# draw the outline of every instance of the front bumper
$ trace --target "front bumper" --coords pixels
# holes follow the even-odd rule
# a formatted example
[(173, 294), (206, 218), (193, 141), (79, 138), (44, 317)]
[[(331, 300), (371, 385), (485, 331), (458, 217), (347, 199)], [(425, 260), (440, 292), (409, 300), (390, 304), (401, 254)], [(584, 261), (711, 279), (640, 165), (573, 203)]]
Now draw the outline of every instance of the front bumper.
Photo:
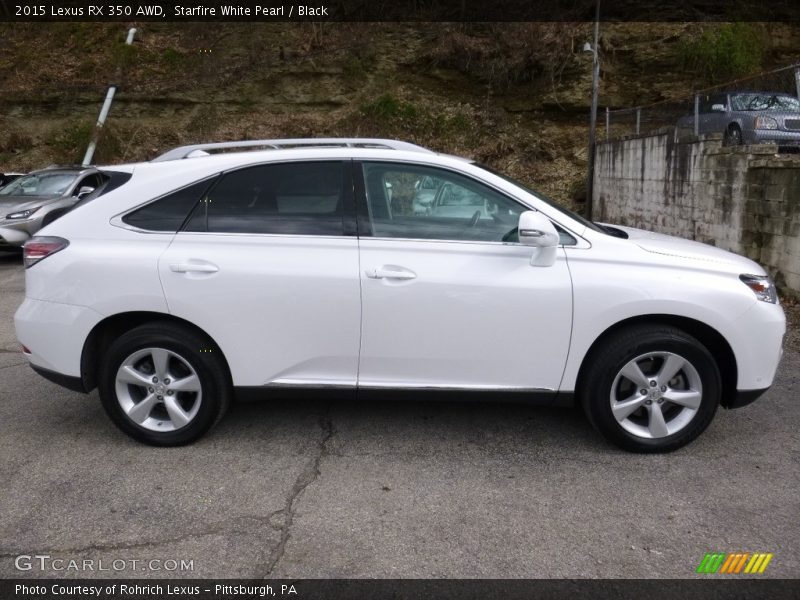
[(759, 144), (764, 144), (773, 143), (782, 146), (800, 146), (800, 131), (772, 130), (765, 130), (760, 129), (756, 130), (752, 130), (751, 135), (750, 143)]
[(752, 390), (765, 390), (771, 386), (783, 354), (783, 343), (786, 331), (786, 318), (781, 305), (754, 300), (750, 308), (733, 320), (724, 332), (726, 338), (735, 356), (737, 367), (736, 389), (745, 392)]

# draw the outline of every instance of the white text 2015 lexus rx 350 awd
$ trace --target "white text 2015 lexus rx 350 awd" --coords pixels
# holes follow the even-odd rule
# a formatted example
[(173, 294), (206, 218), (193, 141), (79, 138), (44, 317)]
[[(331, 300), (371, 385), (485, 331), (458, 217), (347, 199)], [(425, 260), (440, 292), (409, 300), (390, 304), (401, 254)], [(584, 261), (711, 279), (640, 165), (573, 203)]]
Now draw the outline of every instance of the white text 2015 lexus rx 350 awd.
[(671, 451), (693, 440), (709, 425), (719, 405), (730, 409), (751, 403), (771, 385), (780, 359), (785, 320), (772, 282), (757, 263), (710, 246), (635, 229), (594, 224), (559, 207), (508, 178), (469, 160), (441, 155), (407, 143), (372, 139), (313, 139), (222, 143), (177, 148), (148, 163), (107, 168), (105, 189), (47, 227), (25, 245), (26, 297), (15, 317), (17, 336), (35, 371), (71, 389), (88, 392), (97, 386), (104, 409), (121, 430), (138, 440), (159, 446), (195, 441), (220, 419), (234, 394), (250, 388), (284, 395), (288, 389), (364, 395), (380, 392), (483, 394), (553, 405), (581, 404), (593, 425), (609, 440), (630, 451)]

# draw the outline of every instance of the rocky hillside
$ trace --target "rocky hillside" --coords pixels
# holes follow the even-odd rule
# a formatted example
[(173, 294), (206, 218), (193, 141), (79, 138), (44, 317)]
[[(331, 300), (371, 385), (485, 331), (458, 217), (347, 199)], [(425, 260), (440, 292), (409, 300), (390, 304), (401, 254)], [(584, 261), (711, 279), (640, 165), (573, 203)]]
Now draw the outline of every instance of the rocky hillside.
[[(589, 23), (424, 24), (141, 24), (133, 48), (123, 45), (127, 27), (121, 24), (62, 23), (58, 24), (0, 25), (0, 170), (26, 170), (49, 164), (80, 161), (109, 82), (116, 81), (121, 86), (96, 156), (98, 163), (145, 160), (174, 145), (198, 141), (295, 136), (379, 136), (406, 139), (446, 152), (472, 156), (522, 179), (567, 204), (581, 196), (585, 169), (591, 57), (581, 49), (592, 33)], [(684, 96), (705, 83), (697, 71), (686, 70), (685, 43), (713, 33), (720, 25), (625, 23), (602, 25), (602, 106), (630, 106)], [(757, 67), (763, 69), (800, 60), (800, 31), (786, 24), (757, 25), (761, 48)]]

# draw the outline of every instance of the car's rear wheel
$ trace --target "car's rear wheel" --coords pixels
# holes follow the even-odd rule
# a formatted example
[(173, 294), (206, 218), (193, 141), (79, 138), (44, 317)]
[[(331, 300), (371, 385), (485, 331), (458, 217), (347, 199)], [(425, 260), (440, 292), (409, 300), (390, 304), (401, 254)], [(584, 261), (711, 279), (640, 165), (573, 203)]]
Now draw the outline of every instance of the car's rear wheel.
[(585, 412), (594, 426), (610, 441), (627, 450), (638, 452), (668, 452), (686, 445), (702, 433), (713, 419), (720, 399), (721, 379), (716, 363), (708, 351), (698, 340), (676, 328), (665, 326), (636, 326), (621, 331), (611, 337), (589, 358), (590, 362), (581, 382), (581, 399)]
[(110, 345), (101, 366), (99, 392), (104, 408), (116, 425), (124, 432), (135, 439), (152, 445), (171, 446), (189, 443), (200, 437), (222, 417), (229, 404), (231, 393), (229, 378), (224, 361), (205, 338), (186, 328), (170, 323), (154, 323), (138, 327), (121, 336)]

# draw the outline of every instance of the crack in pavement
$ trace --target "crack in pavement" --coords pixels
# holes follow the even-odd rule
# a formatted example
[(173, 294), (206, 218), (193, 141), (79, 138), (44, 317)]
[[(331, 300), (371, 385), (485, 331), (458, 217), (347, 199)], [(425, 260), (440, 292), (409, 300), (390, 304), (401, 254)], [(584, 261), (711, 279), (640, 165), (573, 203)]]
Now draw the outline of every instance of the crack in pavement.
[[(76, 547), (47, 549), (47, 551), (54, 554), (77, 554), (95, 551), (124, 550), (146, 548), (184, 541), (196, 538), (218, 535), (240, 535), (253, 534), (252, 530), (241, 526), (253, 521), (277, 530), (282, 528), (271, 521), (276, 515), (284, 513), (285, 508), (271, 512), (266, 516), (241, 516), (221, 522), (209, 528), (187, 533), (173, 537), (154, 540), (127, 541), (93, 544)], [(0, 549), (0, 558), (15, 557), (29, 552), (29, 550), (11, 551), (7, 549)]]
[(319, 419), (319, 424), (322, 434), (317, 444), (317, 450), (314, 457), (308, 462), (303, 470), (298, 476), (287, 497), (285, 507), (276, 513), (283, 515), (283, 523), (279, 528), (281, 535), (279, 543), (272, 551), (263, 571), (258, 567), (255, 576), (265, 579), (269, 577), (283, 558), (290, 536), (290, 532), (293, 522), (297, 501), (307, 487), (315, 481), (320, 474), (320, 465), (324, 457), (329, 454), (327, 444), (336, 432), (330, 417), (331, 405), (329, 404)]
[(0, 370), (19, 366), (23, 366), (29, 363), (28, 362), (27, 360), (19, 363), (12, 363), (14, 364), (0, 366)]

